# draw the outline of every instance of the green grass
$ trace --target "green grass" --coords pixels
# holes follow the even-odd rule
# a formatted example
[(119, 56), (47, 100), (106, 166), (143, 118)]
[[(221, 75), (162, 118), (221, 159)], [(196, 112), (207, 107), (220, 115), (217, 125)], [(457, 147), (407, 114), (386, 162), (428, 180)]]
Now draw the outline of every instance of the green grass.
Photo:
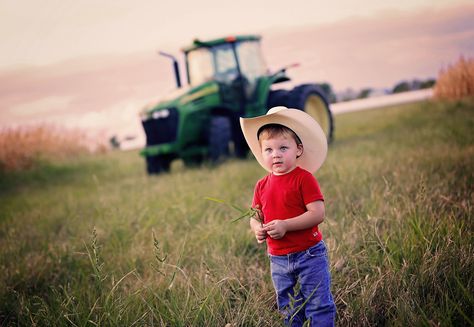
[[(143, 160), (134, 151), (80, 158), (74, 162), (45, 164), (33, 171), (0, 175), (0, 325), (135, 326), (223, 326), (230, 322), (234, 326), (278, 326), (281, 320), (274, 309), (275, 301), (264, 247), (256, 243), (245, 221), (230, 223), (237, 213), (232, 208), (209, 201), (205, 197), (219, 198), (242, 207), (249, 207), (254, 184), (265, 172), (254, 160), (229, 161), (217, 167), (186, 168), (179, 162), (173, 163), (171, 173), (152, 177), (145, 176)], [(338, 325), (343, 326), (433, 326), (473, 325), (474, 253), (472, 210), (474, 177), (474, 102), (466, 100), (454, 103), (427, 102), (336, 116), (336, 137), (323, 168), (316, 174), (326, 198), (326, 219), (321, 228), (329, 248), (333, 283), (332, 287), (338, 310)]]

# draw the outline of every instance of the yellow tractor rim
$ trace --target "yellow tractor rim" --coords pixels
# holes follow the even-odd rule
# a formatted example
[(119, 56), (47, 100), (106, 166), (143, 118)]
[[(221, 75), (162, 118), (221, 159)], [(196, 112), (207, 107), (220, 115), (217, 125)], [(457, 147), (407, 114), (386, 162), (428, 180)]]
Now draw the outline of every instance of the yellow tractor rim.
[(304, 107), (304, 111), (314, 118), (320, 125), (326, 136), (328, 136), (329, 132), (329, 120), (325, 102), (321, 98), (320, 96), (316, 95), (310, 95), (306, 100)]

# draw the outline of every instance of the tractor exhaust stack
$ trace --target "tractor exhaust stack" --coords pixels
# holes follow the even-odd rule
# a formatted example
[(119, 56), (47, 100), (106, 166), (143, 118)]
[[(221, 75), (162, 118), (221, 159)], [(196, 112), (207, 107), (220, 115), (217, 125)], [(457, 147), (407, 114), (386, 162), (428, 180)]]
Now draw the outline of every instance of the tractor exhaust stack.
[(181, 84), (179, 68), (177, 60), (173, 55), (160, 51), (159, 50), (159, 54), (166, 57), (171, 59), (173, 62), (173, 64), (175, 76), (177, 88), (181, 88), (182, 85)]

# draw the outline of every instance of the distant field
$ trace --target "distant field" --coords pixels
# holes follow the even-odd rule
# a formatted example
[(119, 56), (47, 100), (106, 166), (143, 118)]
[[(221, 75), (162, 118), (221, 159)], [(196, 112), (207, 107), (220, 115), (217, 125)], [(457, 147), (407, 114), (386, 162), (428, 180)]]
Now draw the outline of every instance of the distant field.
[[(279, 324), (264, 246), (257, 245), (246, 222), (229, 223), (237, 213), (232, 208), (203, 199), (207, 197), (220, 198), (241, 207), (249, 207), (255, 181), (265, 173), (254, 159), (229, 161), (217, 167), (184, 168), (180, 161), (173, 163), (171, 174), (146, 177), (144, 163), (136, 151), (82, 157), (74, 161), (44, 164), (35, 170), (0, 175), (0, 326), (226, 326), (274, 326)], [(339, 326), (473, 326), (474, 288), (473, 196), (474, 174), (474, 100), (446, 103), (422, 102), (379, 110), (337, 115), (336, 120), (336, 137), (324, 166), (316, 174), (326, 198), (327, 217), (321, 228), (329, 249)]]

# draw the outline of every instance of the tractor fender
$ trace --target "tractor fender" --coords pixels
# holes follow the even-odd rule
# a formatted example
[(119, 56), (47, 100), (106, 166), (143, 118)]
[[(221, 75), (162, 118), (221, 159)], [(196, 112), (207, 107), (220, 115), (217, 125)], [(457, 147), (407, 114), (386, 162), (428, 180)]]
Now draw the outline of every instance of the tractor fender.
[(294, 101), (294, 97), (299, 95), (303, 92), (311, 92), (313, 91), (317, 93), (321, 96), (328, 106), (329, 106), (328, 96), (324, 90), (317, 84), (312, 83), (309, 83), (305, 84), (301, 84), (294, 87), (291, 91), (291, 98), (293, 98), (289, 101), (296, 102)]

